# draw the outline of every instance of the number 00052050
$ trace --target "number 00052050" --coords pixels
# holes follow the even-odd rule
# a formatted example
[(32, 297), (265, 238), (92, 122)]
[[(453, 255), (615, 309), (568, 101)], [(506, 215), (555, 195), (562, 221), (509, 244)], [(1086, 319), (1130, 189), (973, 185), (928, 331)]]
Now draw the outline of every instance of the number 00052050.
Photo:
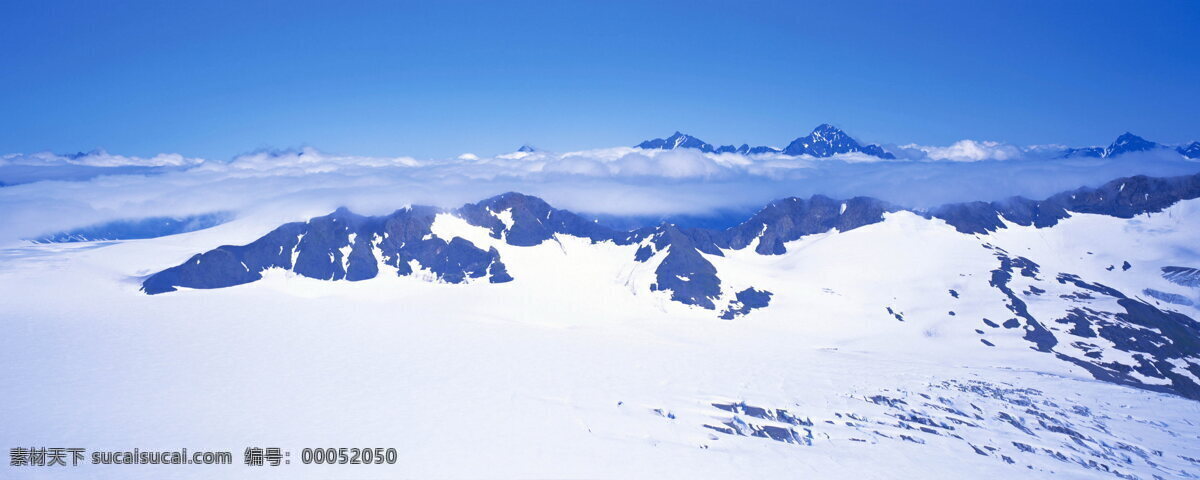
[(395, 448), (303, 448), (301, 452), (301, 461), (305, 464), (395, 464), (397, 460), (397, 452)]

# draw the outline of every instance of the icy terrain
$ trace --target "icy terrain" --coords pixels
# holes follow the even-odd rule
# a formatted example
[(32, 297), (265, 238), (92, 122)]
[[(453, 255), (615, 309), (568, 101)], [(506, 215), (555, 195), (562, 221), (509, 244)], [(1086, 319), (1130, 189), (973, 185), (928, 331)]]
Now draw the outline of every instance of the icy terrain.
[[(146, 277), (224, 244), (247, 245), (279, 225), (272, 220), (245, 217), (210, 229), (153, 239), (25, 246), (0, 252), (0, 277), (7, 333), (0, 338), (7, 409), (1, 415), (3, 444), (234, 450), (250, 446), (308, 447), (379, 446), (399, 449), (397, 466), (288, 466), (258, 469), (240, 466), (86, 466), (73, 473), (109, 478), (189, 477), (364, 478), (394, 477), (741, 478), (749, 477), (954, 478), (977, 476), (1092, 478), (1187, 478), (1200, 475), (1200, 403), (1187, 397), (1200, 361), (1178, 335), (1141, 324), (1129, 301), (1151, 306), (1167, 318), (1197, 318), (1196, 306), (1166, 302), (1146, 290), (1200, 300), (1185, 269), (1200, 266), (1198, 200), (1184, 200), (1155, 213), (1125, 217), (1076, 213), (1046, 228), (1013, 224), (991, 231), (965, 234), (943, 220), (900, 210), (882, 213), (882, 221), (782, 241), (779, 255), (756, 252), (765, 229), (747, 245), (700, 253), (719, 275), (722, 290), (713, 309), (673, 299), (656, 271), (673, 247), (638, 253), (653, 237), (621, 241), (552, 233), (540, 242), (510, 241), (515, 221), (502, 211), (489, 212), (499, 226), (489, 229), (447, 212), (433, 215), (426, 241), (449, 244), (457, 238), (499, 256), (512, 280), (448, 282), (415, 264), (410, 275), (395, 275), (401, 266), (378, 262), (379, 275), (359, 281), (313, 279), (282, 268), (268, 268), (257, 281), (217, 289), (181, 289), (159, 296), (139, 291)], [(748, 286), (771, 293), (770, 305), (722, 320)], [(1114, 341), (1105, 331), (1128, 332), (1130, 342)]]

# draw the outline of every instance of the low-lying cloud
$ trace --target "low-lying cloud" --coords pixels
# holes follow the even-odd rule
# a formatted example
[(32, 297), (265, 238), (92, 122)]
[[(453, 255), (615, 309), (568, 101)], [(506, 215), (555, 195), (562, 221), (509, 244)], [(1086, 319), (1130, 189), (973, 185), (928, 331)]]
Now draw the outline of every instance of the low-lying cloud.
[(51, 167), (74, 166), (103, 167), (182, 167), (202, 164), (204, 160), (196, 158), (187, 158), (179, 154), (171, 153), (158, 154), (153, 157), (143, 157), (116, 155), (109, 153), (101, 148), (90, 152), (84, 152), (68, 155), (60, 155), (47, 152), (42, 152), (30, 154), (9, 154), (0, 156), (0, 167), (9, 166), (34, 166)]
[(1060, 158), (1061, 147), (1020, 147), (996, 142), (963, 140), (948, 146), (889, 146), (898, 158), (890, 161), (857, 153), (825, 158), (781, 155), (705, 154), (695, 150), (647, 150), (625, 147), (562, 153), (521, 152), (492, 156), (465, 154), (452, 159), (420, 160), (409, 157), (374, 157), (330, 154), (311, 148), (251, 152), (226, 161), (203, 160), (167, 153), (148, 158), (113, 155), (101, 150), (80, 155), (16, 154), (0, 157), (0, 208), (5, 218), (0, 224), (0, 244), (116, 219), (152, 216), (179, 216), (225, 210), (279, 222), (320, 215), (342, 205), (365, 214), (383, 214), (412, 203), (452, 207), (511, 190), (541, 196), (554, 205), (585, 213), (622, 216), (704, 215), (719, 211), (754, 209), (776, 198), (822, 194), (837, 198), (872, 196), (903, 206), (921, 208), (957, 201), (1000, 199), (1016, 195), (1039, 199), (1057, 192), (1137, 174), (1166, 176), (1196, 173), (1200, 165), (1168, 150), (1132, 153), (1110, 158)]

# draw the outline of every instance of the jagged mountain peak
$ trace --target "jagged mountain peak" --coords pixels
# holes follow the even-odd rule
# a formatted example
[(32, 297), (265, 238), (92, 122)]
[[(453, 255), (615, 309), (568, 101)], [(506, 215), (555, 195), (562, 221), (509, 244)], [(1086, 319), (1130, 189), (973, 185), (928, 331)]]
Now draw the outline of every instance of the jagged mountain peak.
[(478, 204), (483, 205), (491, 205), (496, 206), (503, 205), (507, 206), (518, 205), (533, 205), (550, 207), (545, 201), (539, 197), (514, 191), (509, 191), (480, 201)]
[(814, 128), (811, 133), (813, 135), (827, 138), (831, 138), (843, 136), (847, 136), (844, 131), (833, 125), (827, 123), (823, 123)]
[(1200, 158), (1200, 141), (1197, 141), (1185, 146), (1181, 146), (1177, 148), (1178, 153), (1188, 158), (1195, 159)]
[[(682, 148), (691, 148), (706, 153), (732, 153), (744, 155), (779, 153), (794, 156), (806, 155), (820, 158), (849, 153), (860, 153), (884, 159), (896, 159), (895, 155), (876, 144), (862, 144), (839, 127), (829, 123), (822, 123), (811, 130), (809, 134), (795, 139), (782, 149), (765, 146), (751, 146), (745, 143), (739, 145), (729, 144), (716, 147), (693, 136), (677, 131), (668, 137), (647, 140), (635, 146), (639, 148), (671, 150)], [(1128, 153), (1154, 150), (1167, 147), (1130, 132), (1125, 131), (1106, 147), (1075, 147), (1064, 149), (1060, 158), (1080, 157), (1109, 158)], [(1188, 158), (1200, 158), (1200, 142), (1174, 148), (1182, 155)]]
[(877, 145), (861, 145), (853, 138), (840, 129), (830, 124), (820, 124), (807, 136), (796, 138), (782, 152), (789, 155), (808, 155), (820, 158), (828, 157), (838, 154), (857, 152), (886, 159), (895, 159), (894, 155)]
[(706, 153), (712, 153), (716, 149), (710, 144), (690, 135), (675, 131), (673, 134), (665, 138), (659, 138), (648, 140), (636, 145), (637, 148), (648, 149), (657, 149), (672, 150), (680, 148), (690, 148), (697, 149)]
[(1109, 158), (1118, 156), (1127, 153), (1146, 151), (1162, 148), (1162, 145), (1127, 131), (1120, 135), (1106, 147), (1076, 147), (1065, 149), (1062, 158), (1075, 157)]
[(894, 155), (877, 145), (861, 145), (838, 127), (825, 123), (814, 128), (809, 135), (795, 139), (787, 147), (782, 150), (767, 146), (752, 147), (744, 142), (741, 146), (727, 145), (716, 147), (695, 137), (677, 131), (668, 137), (648, 140), (636, 145), (637, 148), (670, 150), (680, 148), (692, 148), (707, 153), (732, 153), (753, 155), (771, 153), (783, 153), (789, 155), (808, 155), (818, 157), (827, 157), (839, 154), (858, 152), (886, 159), (895, 159)]
[(1126, 153), (1152, 150), (1160, 147), (1160, 145), (1127, 131), (1119, 136), (1104, 150), (1103, 157), (1111, 157)]

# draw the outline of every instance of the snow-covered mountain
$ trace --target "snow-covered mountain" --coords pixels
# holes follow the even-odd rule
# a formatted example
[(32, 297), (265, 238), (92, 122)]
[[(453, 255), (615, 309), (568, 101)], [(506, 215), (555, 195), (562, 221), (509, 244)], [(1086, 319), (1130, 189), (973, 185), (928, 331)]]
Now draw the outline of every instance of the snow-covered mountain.
[[(782, 149), (767, 146), (731, 145), (714, 146), (695, 137), (677, 131), (669, 137), (648, 140), (636, 145), (637, 148), (670, 150), (680, 148), (695, 149), (705, 153), (733, 153), (745, 155), (755, 155), (769, 153), (779, 153), (795, 156), (805, 155), (822, 158), (851, 153), (860, 153), (885, 159), (896, 159), (895, 155), (876, 144), (863, 145), (840, 129), (830, 124), (818, 125), (810, 134), (795, 139)], [(1060, 158), (1090, 157), (1095, 158), (1112, 158), (1128, 153), (1172, 149), (1167, 146), (1151, 141), (1126, 131), (1107, 146), (1071, 147), (1061, 150)], [(1189, 145), (1174, 147), (1175, 151), (1187, 158), (1200, 158), (1200, 142), (1193, 142)]]
[[(896, 155), (877, 144), (862, 144), (839, 128), (829, 124), (822, 124), (813, 129), (809, 134), (795, 139), (782, 148), (766, 146), (752, 146), (748, 144), (715, 146), (698, 138), (677, 131), (668, 137), (651, 139), (637, 144), (635, 148), (664, 150), (693, 149), (705, 153), (731, 153), (745, 155), (778, 154), (824, 158), (854, 153), (859, 153), (884, 159), (897, 159)], [(1071, 147), (1053, 146), (1039, 146), (1025, 147), (1026, 152), (1043, 152), (1057, 158), (1113, 158), (1129, 153), (1159, 151), (1174, 151), (1187, 158), (1200, 158), (1200, 141), (1176, 147), (1160, 144), (1126, 131), (1106, 146)]]
[(707, 153), (734, 153), (746, 155), (754, 155), (768, 153), (781, 153), (794, 156), (805, 155), (821, 158), (842, 154), (858, 152), (885, 159), (895, 159), (894, 155), (885, 151), (878, 145), (861, 145), (854, 139), (836, 127), (828, 124), (822, 124), (814, 129), (810, 134), (793, 140), (782, 150), (767, 146), (752, 147), (745, 143), (740, 146), (726, 145), (715, 147), (695, 137), (677, 132), (666, 138), (659, 138), (645, 141), (635, 146), (644, 149), (664, 149), (691, 148)]
[(829, 124), (822, 124), (814, 129), (809, 135), (795, 139), (782, 152), (789, 155), (800, 155), (805, 154), (817, 157), (829, 157), (834, 155), (855, 152), (860, 152), (872, 156), (888, 159), (895, 159), (894, 155), (883, 150), (880, 146), (872, 144), (862, 145), (839, 129)]
[[(1089, 147), (1069, 148), (1064, 151), (1063, 157), (1080, 157), (1109, 158), (1128, 153), (1149, 151), (1168, 148), (1166, 146), (1145, 139), (1129, 132), (1124, 132), (1107, 147)], [(1185, 157), (1194, 158), (1184, 147), (1180, 147), (1176, 150)]]
[[(842, 201), (820, 196), (776, 200), (739, 225), (721, 231), (664, 224), (632, 231), (617, 231), (527, 195), (509, 193), (451, 210), (412, 206), (381, 217), (363, 217), (342, 209), (324, 217), (283, 225), (248, 245), (218, 247), (144, 279), (143, 291), (155, 295), (183, 288), (220, 288), (257, 281), (276, 269), (315, 279), (361, 281), (384, 275), (415, 276), (442, 283), (505, 283), (519, 279), (505, 250), (573, 239), (628, 253), (611, 261), (653, 274), (641, 294), (656, 292), (679, 304), (713, 311), (718, 318), (734, 319), (794, 298), (787, 271), (770, 272), (772, 257), (787, 265), (792, 251), (819, 238), (835, 244), (858, 235), (873, 235), (877, 243), (863, 248), (883, 250), (879, 245), (904, 241), (881, 232), (907, 227), (971, 261), (961, 266), (939, 262), (938, 268), (910, 264), (929, 283), (954, 287), (921, 292), (921, 296), (948, 296), (947, 314), (978, 325), (979, 348), (992, 348), (999, 342), (1023, 341), (1029, 349), (1077, 365), (1101, 380), (1200, 399), (1200, 324), (1194, 321), (1196, 292), (1190, 281), (1194, 258), (1135, 259), (1133, 248), (1085, 253), (1078, 262), (1062, 262), (1064, 257), (1081, 254), (1054, 248), (1033, 248), (1022, 236), (1072, 230), (1082, 223), (1136, 219), (1165, 212), (1171, 217), (1200, 195), (1200, 175), (1169, 178), (1130, 177), (1037, 200), (1014, 198), (1005, 201), (953, 204), (926, 211), (908, 211), (865, 196)], [(903, 323), (906, 299), (897, 297), (864, 302)], [(859, 259), (828, 267), (861, 269), (862, 283), (889, 283), (877, 280), (876, 264)], [(1134, 231), (1121, 236), (1125, 242), (1153, 242), (1150, 234)], [(1109, 262), (1099, 270), (1091, 258)], [(812, 274), (829, 275), (824, 268), (814, 268)], [(767, 271), (748, 274), (751, 265)]]
[(713, 146), (695, 137), (677, 131), (666, 138), (658, 138), (644, 141), (635, 146), (638, 148), (647, 149), (661, 149), (670, 150), (680, 148), (690, 148), (699, 150), (703, 152), (710, 153), (715, 151)]
[(1200, 158), (1200, 142), (1192, 142), (1191, 144), (1184, 146), (1177, 147), (1177, 151), (1182, 155), (1188, 158), (1197, 159), (1195, 158)]

